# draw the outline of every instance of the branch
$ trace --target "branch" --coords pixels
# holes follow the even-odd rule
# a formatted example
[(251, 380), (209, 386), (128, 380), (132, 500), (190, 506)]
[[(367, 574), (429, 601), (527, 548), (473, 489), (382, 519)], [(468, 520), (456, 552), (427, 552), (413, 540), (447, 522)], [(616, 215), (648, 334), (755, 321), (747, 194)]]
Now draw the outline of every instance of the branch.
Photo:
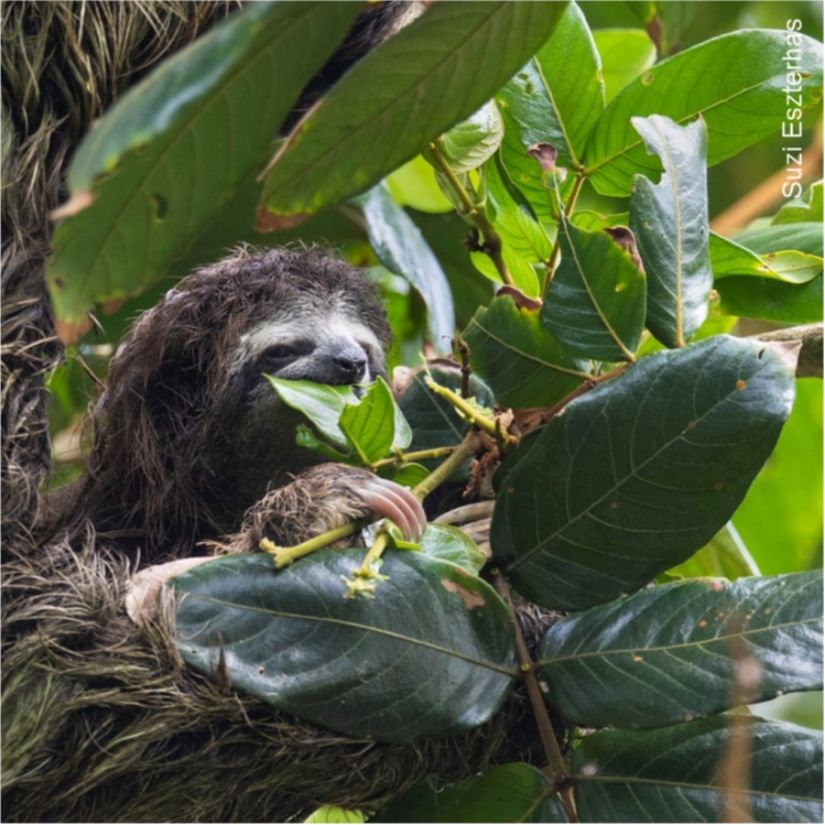
[(796, 364), (796, 374), (797, 378), (814, 377), (823, 378), (823, 325), (819, 323), (786, 328), (760, 333), (752, 337), (762, 341), (793, 344), (798, 342), (800, 347)]

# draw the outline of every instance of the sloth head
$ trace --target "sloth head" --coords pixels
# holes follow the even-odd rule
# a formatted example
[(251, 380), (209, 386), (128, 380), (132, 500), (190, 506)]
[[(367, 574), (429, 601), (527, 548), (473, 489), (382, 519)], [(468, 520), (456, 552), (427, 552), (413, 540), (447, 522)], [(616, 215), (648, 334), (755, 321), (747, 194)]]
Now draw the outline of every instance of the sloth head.
[(323, 251), (275, 249), (263, 252), (246, 247), (182, 280), (161, 302), (138, 319), (111, 362), (107, 386), (92, 410), (93, 441), (77, 504), (99, 529), (133, 534), (148, 561), (192, 550), (193, 541), (237, 528), (242, 514), (270, 488), (288, 481), (290, 475), (319, 460), (318, 455), (295, 445), (295, 430), (301, 415), (283, 406), (264, 374), (336, 385), (363, 384), (384, 373), (384, 350), (390, 332), (375, 289), (357, 270)]

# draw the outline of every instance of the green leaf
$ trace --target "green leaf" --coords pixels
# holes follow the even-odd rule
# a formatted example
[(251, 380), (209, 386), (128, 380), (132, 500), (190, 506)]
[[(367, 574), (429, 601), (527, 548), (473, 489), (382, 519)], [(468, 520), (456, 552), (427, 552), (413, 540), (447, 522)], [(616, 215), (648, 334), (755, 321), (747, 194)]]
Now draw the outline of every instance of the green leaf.
[[(595, 125), (585, 153), (585, 162), (591, 174), (590, 180), (599, 193), (619, 197), (630, 193), (633, 175), (641, 171), (655, 172), (659, 167), (658, 161), (645, 155), (644, 146), (630, 124), (630, 116), (664, 115), (682, 124), (701, 115), (708, 128), (708, 165), (716, 164), (777, 131), (777, 125), (783, 122), (787, 105), (785, 86), (789, 69), (785, 57), (791, 45), (786, 31), (740, 30), (709, 40), (662, 61), (624, 88), (608, 105)], [(822, 46), (813, 39), (800, 34), (793, 34), (799, 41), (799, 67), (804, 110), (813, 107), (822, 97)]]
[(478, 109), (552, 33), (566, 4), (541, 2), (533, 3), (475, 2), (432, 4), (422, 16), (356, 63), (292, 134), (272, 163), (265, 178), (262, 205), (271, 215), (284, 216), (309, 213), (363, 191), (419, 152), (423, 146)]
[(496, 503), (491, 532), (494, 556), (524, 597), (548, 607), (578, 610), (632, 591), (700, 548), (727, 522), (772, 449), (793, 402), (794, 378), (780, 356), (760, 342), (717, 335), (683, 350), (659, 352), (640, 360), (622, 375), (572, 401), (561, 416), (554, 418), (510, 471)]
[(409, 445), (412, 435), (409, 425), (395, 402), (390, 388), (380, 376), (360, 400), (345, 405), (340, 415), (339, 423), (340, 429), (365, 464), (369, 466), (385, 456), (392, 449), (404, 449)]
[(74, 200), (92, 195), (93, 205), (59, 223), (54, 236), (54, 253), (46, 273), (57, 316), (72, 322), (81, 322), (94, 303), (136, 296), (167, 273), (171, 261), (199, 236), (218, 209), (231, 198), (240, 184), (256, 173), (281, 122), (308, 81), (343, 38), (360, 7), (359, 3), (307, 3), (252, 3), (163, 64), (129, 92), (102, 118), (80, 146), (69, 169), (69, 188)]
[(651, 728), (711, 715), (732, 706), (735, 657), (751, 657), (760, 670), (751, 702), (768, 700), (784, 692), (819, 689), (822, 685), (822, 576), (820, 572), (766, 578), (743, 578), (731, 583), (721, 579), (685, 581), (659, 586), (563, 619), (550, 628), (538, 651), (540, 675), (552, 687), (547, 700), (568, 719), (592, 727)]
[(304, 822), (316, 825), (330, 825), (333, 823), (363, 823), (367, 821), (366, 817), (361, 811), (351, 810), (329, 805), (324, 805), (313, 812)]
[(435, 177), (435, 170), (421, 155), (417, 156), (400, 167), (387, 177), (384, 181), (394, 200), (399, 206), (408, 206), (427, 213), (438, 214), (452, 212), (454, 207), (441, 191)]
[(463, 823), (478, 822), (501, 823), (524, 822), (532, 823), (553, 822), (568, 822), (559, 801), (553, 796), (549, 780), (539, 768), (523, 763), (513, 763), (500, 766), (483, 775), (474, 776), (459, 783), (435, 789), (429, 781), (421, 783), (392, 800), (389, 804), (373, 821), (380, 822), (428, 823)]
[(304, 414), (322, 436), (338, 448), (347, 449), (349, 445), (346, 437), (339, 426), (339, 418), (348, 404), (358, 404), (358, 399), (350, 386), (330, 386), (304, 380), (291, 380), (265, 375), (286, 405)]
[[(587, 136), (604, 106), (604, 89), (598, 52), (583, 13), (574, 2), (567, 6), (553, 34), (522, 69), (498, 92), (497, 101), (508, 113), (517, 127), (522, 147), (527, 148), (537, 143), (549, 143), (557, 149), (559, 166), (579, 165)], [(539, 165), (534, 160), (535, 176), (540, 179), (541, 173)]]
[(462, 335), (471, 349), (471, 366), (488, 382), (500, 404), (515, 408), (552, 405), (589, 377), (587, 362), (571, 357), (549, 331), (540, 324), (538, 311), (530, 309), (519, 309), (508, 295), (494, 298), (489, 307), (479, 309)]
[(748, 229), (736, 235), (735, 241), (760, 255), (781, 250), (795, 250), (819, 257), (823, 257), (823, 236), (821, 223), (803, 222), (798, 223), (756, 227)]
[(646, 305), (645, 275), (640, 266), (633, 262), (631, 251), (635, 253), (635, 242), (627, 229), (620, 228), (632, 246), (630, 251), (619, 244), (606, 231), (588, 232), (565, 220), (561, 220), (559, 237), (561, 260), (554, 276), (541, 313), (541, 321), (570, 352), (578, 356), (610, 361), (627, 360), (632, 361), (644, 326)]
[(410, 462), (397, 469), (391, 465), (382, 467), (378, 469), (378, 474), (394, 481), (398, 484), (412, 488), (416, 486), (429, 474), (430, 470), (420, 463), (414, 462)]
[(390, 579), (379, 582), (373, 598), (345, 598), (342, 577), (350, 577), (364, 555), (360, 550), (323, 550), (276, 572), (266, 553), (223, 557), (172, 580), (177, 595), (176, 632), (178, 650), (188, 664), (208, 676), (222, 658), (232, 685), (288, 713), (349, 736), (402, 742), (474, 728), (493, 716), (508, 693), (513, 680), (512, 626), (507, 608), (489, 585), (452, 564), (411, 552), (388, 552), (383, 558), (382, 573)]
[[(646, 732), (608, 731), (588, 736), (574, 754), (573, 767), (577, 774), (575, 802), (582, 822), (720, 822), (728, 789), (719, 777), (719, 768), (731, 740), (730, 728), (733, 717), (722, 715)], [(808, 729), (746, 716), (735, 719), (747, 734), (750, 747), (750, 779), (742, 794), (755, 822), (822, 822), (822, 736)]]
[(449, 348), (449, 341), (455, 327), (452, 297), (448, 282), (439, 262), (428, 245), (421, 232), (403, 208), (397, 205), (390, 194), (387, 185), (382, 183), (355, 200), (363, 209), (369, 240), (378, 257), (387, 268), (407, 279), (421, 295), (428, 309), (428, 329), (431, 342), (439, 352)]
[(610, 102), (619, 91), (653, 65), (656, 59), (656, 48), (647, 33), (639, 29), (598, 29), (592, 33), (601, 59), (606, 101)]
[(773, 225), (804, 222), (823, 222), (823, 181), (821, 180), (810, 186), (806, 198), (785, 203), (778, 211), (771, 221)]
[(437, 143), (452, 170), (457, 174), (463, 174), (479, 167), (495, 153), (501, 143), (504, 131), (504, 125), (498, 109), (493, 101), (488, 101), (470, 117), (454, 126), (447, 132), (438, 138)]
[(630, 201), (630, 225), (635, 235), (647, 277), (647, 326), (659, 341), (670, 347), (680, 347), (690, 340), (707, 317), (709, 292), (712, 284), (708, 247), (708, 214), (705, 158), (706, 134), (702, 119), (681, 128), (666, 117), (654, 116), (645, 119), (633, 117), (632, 122), (649, 150), (662, 158), (664, 170), (658, 185), (641, 175), (634, 176), (634, 189)]
[(463, 568), (473, 574), (478, 574), (487, 561), (487, 557), (474, 541), (459, 529), (447, 524), (430, 523), (426, 528), (419, 543), (421, 552), (429, 556), (442, 559)]
[(810, 281), (823, 271), (823, 261), (821, 257), (793, 250), (783, 250), (765, 253), (762, 257), (736, 242), (711, 232), (709, 247), (711, 267), (715, 278), (721, 278), (733, 275), (751, 275), (759, 277), (767, 277), (798, 284)]
[(743, 276), (726, 277), (714, 283), (714, 287), (719, 296), (719, 310), (727, 315), (748, 317), (789, 324), (800, 324), (816, 322), (823, 320), (823, 277), (820, 275), (807, 283), (799, 285), (786, 283), (774, 279)]

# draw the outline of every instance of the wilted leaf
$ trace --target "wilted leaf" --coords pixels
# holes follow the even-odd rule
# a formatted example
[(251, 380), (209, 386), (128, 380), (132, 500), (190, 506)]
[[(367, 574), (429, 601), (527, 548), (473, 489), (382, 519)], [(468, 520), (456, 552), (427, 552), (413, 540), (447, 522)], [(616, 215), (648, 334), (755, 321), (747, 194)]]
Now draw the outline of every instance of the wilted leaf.
[(713, 281), (708, 252), (708, 213), (705, 157), (706, 141), (704, 122), (699, 120), (683, 128), (664, 117), (652, 116), (646, 119), (634, 117), (631, 121), (650, 151), (662, 159), (664, 170), (658, 185), (641, 175), (634, 176), (634, 188), (630, 202), (630, 225), (634, 232), (647, 277), (647, 326), (660, 341), (670, 347), (681, 347), (692, 338), (707, 316), (709, 291)]
[(664, 585), (564, 618), (549, 629), (538, 652), (541, 676), (551, 688), (547, 700), (570, 720), (592, 727), (649, 728), (715, 714), (734, 704), (734, 655), (752, 657), (754, 685), (751, 701), (763, 701), (785, 692), (817, 689), (822, 687), (822, 577), (820, 572), (765, 578), (743, 578), (731, 583), (721, 579), (686, 581)]
[(491, 533), (493, 552), (520, 593), (549, 608), (580, 609), (632, 591), (700, 548), (727, 522), (772, 449), (793, 402), (793, 377), (783, 360), (760, 342), (717, 335), (683, 350), (659, 352), (640, 360), (623, 374), (575, 400), (546, 427), (506, 477), (496, 503)]
[(384, 555), (382, 573), (390, 579), (379, 582), (373, 598), (345, 598), (342, 577), (350, 577), (364, 555), (359, 550), (324, 550), (276, 572), (268, 554), (224, 556), (172, 580), (177, 595), (176, 632), (178, 651), (189, 665), (209, 676), (222, 660), (231, 685), (284, 711), (352, 737), (372, 737), (391, 742), (407, 742), (419, 737), (440, 735), (476, 727), (495, 713), (511, 687), (514, 670), (512, 626), (507, 608), (488, 584), (451, 564), (414, 552), (391, 552)]
[[(720, 822), (727, 789), (717, 774), (730, 738), (730, 717), (721, 715), (671, 727), (643, 732), (609, 731), (588, 736), (574, 753), (573, 767), (577, 774), (576, 799), (579, 816), (583, 822)], [(743, 788), (744, 800), (756, 822), (778, 823), (822, 822), (822, 738), (820, 733), (792, 725), (767, 721), (749, 716), (738, 720), (749, 736), (752, 751), (749, 787)]]

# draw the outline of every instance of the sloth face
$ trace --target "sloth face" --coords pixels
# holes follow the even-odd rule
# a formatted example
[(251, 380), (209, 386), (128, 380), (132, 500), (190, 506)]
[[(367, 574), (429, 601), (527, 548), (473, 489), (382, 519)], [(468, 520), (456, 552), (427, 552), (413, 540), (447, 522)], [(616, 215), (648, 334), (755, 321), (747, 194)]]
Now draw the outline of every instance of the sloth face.
[(260, 324), (242, 337), (233, 363), (241, 378), (241, 382), (246, 393), (254, 392), (264, 373), (288, 379), (302, 379), (330, 385), (364, 385), (379, 375), (385, 374), (383, 351), (380, 343), (368, 326), (339, 312), (323, 317), (298, 317), (290, 319), (276, 319)]

